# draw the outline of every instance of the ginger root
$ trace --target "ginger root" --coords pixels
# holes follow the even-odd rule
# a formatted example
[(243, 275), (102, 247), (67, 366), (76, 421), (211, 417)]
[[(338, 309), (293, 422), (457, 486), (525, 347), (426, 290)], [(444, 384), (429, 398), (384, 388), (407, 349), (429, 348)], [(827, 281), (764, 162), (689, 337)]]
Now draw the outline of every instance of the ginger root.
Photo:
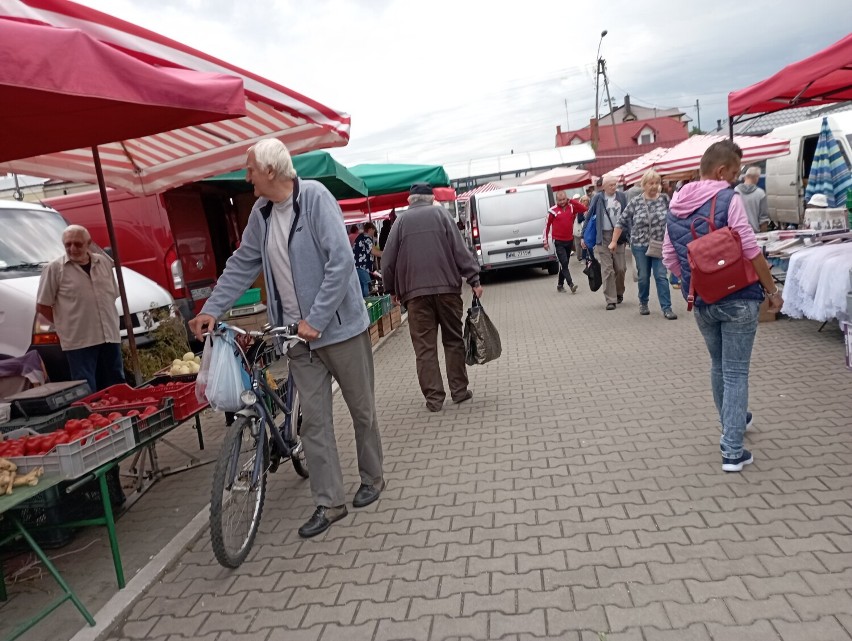
[(0, 471), (6, 470), (14, 474), (17, 470), (17, 466), (9, 460), (0, 457)]
[(44, 474), (44, 467), (38, 467), (23, 475), (15, 475), (13, 482), (13, 487), (24, 486), (34, 486), (38, 484), (38, 479)]

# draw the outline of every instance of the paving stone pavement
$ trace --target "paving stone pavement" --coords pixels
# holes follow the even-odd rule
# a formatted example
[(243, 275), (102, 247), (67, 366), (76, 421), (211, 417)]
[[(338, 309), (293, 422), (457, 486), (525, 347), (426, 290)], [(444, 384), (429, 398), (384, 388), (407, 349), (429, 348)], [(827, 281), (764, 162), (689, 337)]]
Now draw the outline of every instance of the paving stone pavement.
[[(235, 572), (216, 565), (206, 531), (137, 603), (109, 638), (116, 640), (322, 640), (565, 639), (569, 641), (852, 640), (852, 498), (851, 375), (843, 366), (843, 341), (836, 327), (817, 333), (818, 323), (785, 320), (761, 325), (752, 362), (751, 404), (757, 427), (746, 436), (756, 460), (742, 475), (721, 473), (717, 425), (709, 389), (708, 358), (699, 333), (678, 292), (673, 292), (679, 321), (666, 321), (652, 301), (652, 315), (640, 317), (633, 283), (618, 311), (604, 311), (603, 294), (589, 292), (575, 261), (571, 267), (581, 288), (576, 295), (555, 293), (555, 279), (532, 269), (501, 275), (487, 282), (483, 304), (502, 334), (503, 355), (497, 362), (469, 369), (474, 399), (436, 414), (426, 411), (416, 381), (413, 352), (406, 331), (395, 332), (376, 353), (377, 397), (385, 451), (387, 488), (378, 503), (355, 511), (314, 540), (300, 540), (295, 530), (313, 511), (307, 483), (285, 468), (271, 477), (259, 536), (246, 563)], [(341, 398), (335, 398), (335, 419), (349, 497), (358, 486), (351, 423)]]

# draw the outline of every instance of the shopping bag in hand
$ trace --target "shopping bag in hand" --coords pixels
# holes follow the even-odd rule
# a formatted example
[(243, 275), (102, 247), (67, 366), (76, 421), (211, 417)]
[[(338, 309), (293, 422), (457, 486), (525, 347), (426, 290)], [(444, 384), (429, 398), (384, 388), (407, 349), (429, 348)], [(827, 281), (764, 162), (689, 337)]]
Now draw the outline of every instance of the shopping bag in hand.
[(587, 275), (591, 291), (597, 291), (602, 285), (602, 275), (600, 263), (592, 255), (586, 262), (586, 266), (582, 272)]
[(465, 347), (465, 359), (467, 365), (483, 364), (496, 359), (501, 355), (501, 343), (498, 331), (487, 315), (478, 298), (474, 297), (465, 322), (463, 335)]

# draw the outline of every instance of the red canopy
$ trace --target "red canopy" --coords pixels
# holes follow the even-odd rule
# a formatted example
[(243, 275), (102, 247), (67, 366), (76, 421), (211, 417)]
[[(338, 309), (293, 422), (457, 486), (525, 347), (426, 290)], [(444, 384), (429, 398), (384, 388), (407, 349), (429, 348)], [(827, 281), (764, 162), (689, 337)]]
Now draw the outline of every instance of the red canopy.
[(242, 80), (232, 76), (155, 67), (118, 51), (78, 30), (0, 20), (0, 121), (3, 127), (0, 162), (146, 136), (166, 130), (236, 117), (246, 113)]
[[(409, 191), (374, 196), (366, 198), (350, 199), (339, 201), (341, 208), (344, 212), (353, 211), (360, 211), (364, 213), (408, 206), (408, 201)], [(433, 194), (436, 201), (446, 202), (455, 200), (456, 196), (455, 190), (450, 187), (434, 187)]]
[[(0, 5), (0, 28), (11, 21), (78, 29), (119, 51), (158, 67), (222, 73), (242, 78), (245, 88), (245, 116), (232, 120), (207, 124), (201, 127), (162, 128), (163, 133), (139, 140), (139, 144), (113, 144), (100, 146), (105, 182), (110, 186), (139, 195), (161, 192), (172, 187), (242, 168), (248, 148), (263, 137), (275, 137), (285, 143), (293, 155), (319, 148), (345, 145), (348, 141), (350, 120), (348, 115), (325, 106), (290, 89), (138, 26), (66, 0), (1, 0)], [(91, 183), (97, 182), (90, 150), (76, 150), (20, 159), (0, 165), (0, 170)]]
[(852, 33), (827, 48), (803, 60), (789, 65), (774, 75), (752, 86), (729, 93), (728, 112), (731, 119), (741, 115), (773, 112), (792, 107), (817, 106), (852, 99)]

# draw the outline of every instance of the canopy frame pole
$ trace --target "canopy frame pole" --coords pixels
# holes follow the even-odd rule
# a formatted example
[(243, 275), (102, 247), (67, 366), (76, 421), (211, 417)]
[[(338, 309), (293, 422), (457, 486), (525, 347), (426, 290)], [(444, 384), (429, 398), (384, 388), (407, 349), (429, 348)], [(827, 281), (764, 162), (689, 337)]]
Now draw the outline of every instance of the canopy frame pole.
[(97, 146), (91, 147), (98, 182), (98, 186), (104, 211), (106, 225), (110, 241), (112, 254), (122, 307), (130, 353), (131, 366), (135, 378), (134, 387), (142, 382), (142, 376), (132, 320), (126, 293), (117, 241), (101, 162)]

